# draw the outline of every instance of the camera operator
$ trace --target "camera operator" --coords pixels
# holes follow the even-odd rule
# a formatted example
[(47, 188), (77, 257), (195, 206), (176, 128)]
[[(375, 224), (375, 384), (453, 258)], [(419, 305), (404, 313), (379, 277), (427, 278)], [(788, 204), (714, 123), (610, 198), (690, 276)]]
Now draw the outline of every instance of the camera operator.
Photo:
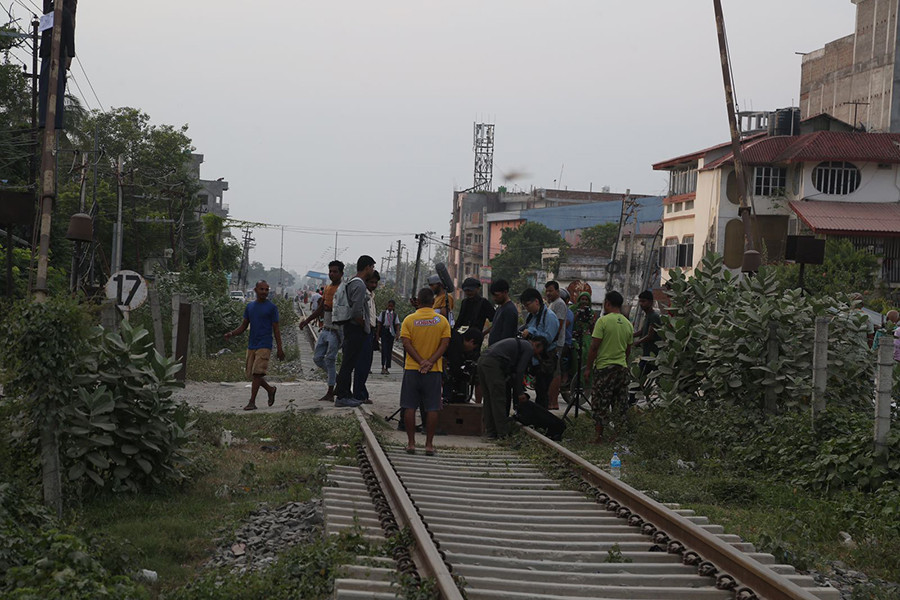
[(444, 355), (447, 365), (443, 390), (443, 398), (445, 403), (468, 403), (470, 386), (475, 384), (475, 366), (483, 339), (483, 334), (479, 329), (470, 328), (461, 333), (452, 331), (449, 345)]
[(484, 396), (483, 422), (486, 435), (493, 438), (509, 436), (511, 426), (510, 411), (510, 391), (517, 402), (527, 399), (524, 389), (524, 376), (534, 357), (544, 355), (548, 340), (540, 336), (533, 336), (526, 340), (519, 338), (508, 338), (497, 342), (484, 351), (478, 363), (477, 370), (480, 383)]
[(547, 341), (546, 352), (534, 365), (536, 404), (546, 409), (549, 408), (549, 388), (557, 368), (557, 337), (560, 325), (559, 320), (553, 312), (546, 307), (539, 291), (533, 288), (528, 288), (520, 295), (520, 300), (528, 314), (524, 325), (520, 330), (520, 336), (526, 339), (537, 336), (543, 337)]

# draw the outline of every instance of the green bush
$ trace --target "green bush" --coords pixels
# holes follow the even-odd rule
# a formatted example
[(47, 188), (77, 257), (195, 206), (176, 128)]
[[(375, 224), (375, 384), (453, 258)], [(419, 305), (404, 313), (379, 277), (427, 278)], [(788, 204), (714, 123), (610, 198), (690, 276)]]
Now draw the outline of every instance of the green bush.
[(3, 482), (0, 486), (0, 592), (3, 598), (14, 600), (90, 600), (106, 598), (119, 600), (148, 598), (146, 592), (123, 573), (130, 565), (115, 552), (115, 556), (105, 556), (98, 546), (79, 535), (61, 531), (55, 521), (41, 508), (24, 501), (22, 492)]
[[(799, 289), (782, 289), (774, 270), (763, 268), (757, 276), (740, 278), (725, 269), (721, 257), (708, 255), (694, 275), (688, 278), (679, 269), (671, 272), (671, 305), (663, 320), (661, 349), (656, 360), (659, 369), (654, 375), (662, 401), (671, 401), (683, 395), (704, 402), (729, 402), (744, 408), (758, 409), (764, 407), (767, 393), (773, 394), (779, 410), (808, 403), (812, 386), (811, 358), (815, 317), (829, 317), (829, 357), (828, 402), (864, 406), (870, 402), (874, 358), (867, 345), (865, 330), (865, 315), (853, 309), (846, 298), (804, 296)], [(777, 357), (770, 361), (768, 350), (771, 335), (777, 347)]]
[(172, 399), (172, 394), (180, 385), (175, 378), (181, 363), (160, 355), (154, 348), (149, 334), (144, 328), (134, 328), (123, 321), (119, 333), (97, 330), (92, 339), (92, 351), (81, 363), (76, 381), (78, 391), (64, 409), (63, 444), (68, 461), (68, 477), (72, 482), (88, 479), (101, 488), (116, 491), (136, 491), (183, 479), (181, 468), (189, 462), (185, 451), (192, 435), (187, 406)]

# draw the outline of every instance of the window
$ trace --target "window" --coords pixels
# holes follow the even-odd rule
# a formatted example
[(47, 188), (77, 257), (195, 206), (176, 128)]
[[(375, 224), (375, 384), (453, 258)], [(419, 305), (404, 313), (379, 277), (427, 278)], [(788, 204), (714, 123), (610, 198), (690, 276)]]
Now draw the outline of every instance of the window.
[(474, 239), (474, 243), (477, 244), (481, 244), (483, 240), (483, 238), (482, 234), (475, 234)]
[(680, 267), (693, 267), (693, 259), (694, 237), (693, 235), (685, 235), (682, 239), (682, 243), (678, 245), (676, 264)]
[(674, 196), (696, 192), (697, 180), (697, 168), (687, 169), (675, 170), (670, 172), (669, 196)]
[(853, 163), (833, 161), (820, 163), (813, 171), (813, 185), (820, 193), (832, 195), (846, 195), (851, 194), (858, 189), (861, 178), (861, 173)]
[(672, 237), (665, 240), (665, 245), (660, 248), (659, 255), (659, 266), (662, 268), (674, 268), (679, 265), (677, 260), (678, 256), (678, 237)]
[(756, 167), (754, 175), (754, 195), (759, 196), (774, 196), (781, 195), (786, 187), (787, 169), (782, 167), (774, 167), (766, 166), (764, 167)]
[(684, 207), (684, 203), (678, 203), (674, 204), (674, 212), (681, 212)]
[(672, 213), (674, 204), (668, 204), (666, 207), (666, 212), (668, 213)]
[(691, 200), (684, 203), (684, 210), (693, 210), (694, 208), (695, 200)]
[(470, 245), (468, 244), (472, 244), (472, 233), (468, 233), (466, 234), (465, 235), (465, 244)]

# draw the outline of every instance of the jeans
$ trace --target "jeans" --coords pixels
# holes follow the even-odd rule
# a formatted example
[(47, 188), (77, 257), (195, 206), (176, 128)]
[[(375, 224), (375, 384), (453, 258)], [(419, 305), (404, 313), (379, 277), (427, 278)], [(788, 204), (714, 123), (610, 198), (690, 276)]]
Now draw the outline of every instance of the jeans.
[(365, 343), (367, 336), (363, 327), (352, 323), (343, 324), (342, 362), (340, 370), (337, 375), (335, 394), (338, 399), (352, 398), (351, 388), (352, 376), (361, 352)]
[(338, 351), (341, 345), (340, 336), (337, 331), (322, 329), (319, 335), (316, 347), (315, 348), (313, 360), (316, 365), (326, 371), (329, 386), (334, 386), (336, 381), (336, 360)]
[(353, 398), (363, 401), (369, 399), (369, 394), (366, 387), (366, 383), (372, 367), (374, 351), (375, 330), (373, 329), (371, 333), (366, 336), (363, 346), (356, 363), (353, 382)]
[(381, 365), (383, 369), (390, 369), (392, 365), (392, 351), (395, 337), (382, 330), (381, 339)]

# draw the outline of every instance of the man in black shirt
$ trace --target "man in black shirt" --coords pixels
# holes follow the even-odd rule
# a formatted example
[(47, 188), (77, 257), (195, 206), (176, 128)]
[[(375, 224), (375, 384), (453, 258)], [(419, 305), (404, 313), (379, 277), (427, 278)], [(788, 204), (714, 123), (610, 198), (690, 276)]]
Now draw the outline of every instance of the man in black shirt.
[(489, 437), (504, 437), (510, 433), (511, 421), (509, 417), (510, 402), (510, 391), (517, 402), (527, 398), (524, 389), (524, 376), (535, 355), (542, 355), (547, 345), (547, 339), (537, 336), (527, 340), (516, 338), (508, 338), (491, 345), (482, 355), (478, 363), (478, 376), (484, 395), (483, 419), (485, 434)]
[(509, 283), (503, 279), (498, 279), (491, 284), (490, 290), (493, 300), (497, 307), (490, 326), (484, 331), (489, 333), (488, 345), (490, 346), (501, 340), (516, 337), (518, 329), (518, 311), (515, 305), (509, 298)]
[(483, 332), (485, 328), (485, 322), (494, 320), (495, 310), (491, 303), (480, 295), (481, 284), (476, 278), (466, 278), (461, 287), (465, 296), (460, 305), (460, 310), (453, 330), (460, 331), (466, 331), (461, 328), (473, 328)]

